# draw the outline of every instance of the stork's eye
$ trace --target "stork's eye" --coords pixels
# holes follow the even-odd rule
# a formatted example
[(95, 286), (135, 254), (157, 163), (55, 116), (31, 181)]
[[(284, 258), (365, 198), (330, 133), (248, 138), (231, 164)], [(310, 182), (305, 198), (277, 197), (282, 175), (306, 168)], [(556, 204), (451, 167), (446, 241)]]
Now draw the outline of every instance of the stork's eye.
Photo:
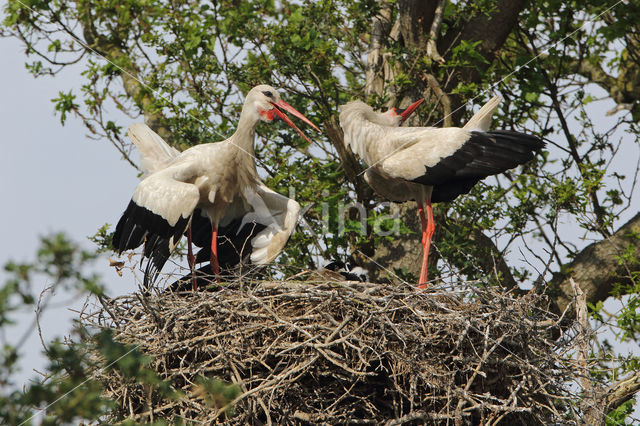
[(273, 96), (273, 93), (270, 91), (263, 91), (262, 93), (266, 96), (270, 98), (274, 97)]

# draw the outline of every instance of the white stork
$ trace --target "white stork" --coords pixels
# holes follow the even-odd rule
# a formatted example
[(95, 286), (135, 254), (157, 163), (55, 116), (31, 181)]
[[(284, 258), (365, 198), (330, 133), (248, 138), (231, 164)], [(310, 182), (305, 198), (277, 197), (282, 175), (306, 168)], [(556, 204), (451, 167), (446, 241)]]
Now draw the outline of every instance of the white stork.
[[(255, 265), (264, 265), (274, 260), (283, 248), (296, 224), (300, 207), (298, 203), (269, 189), (259, 180), (254, 159), (254, 139), (256, 127), (260, 120), (268, 122), (279, 117), (309, 141), (282, 110), (289, 112), (319, 131), (307, 118), (281, 99), (276, 89), (267, 85), (260, 85), (250, 90), (245, 100), (236, 131), (230, 138), (220, 142), (197, 145), (181, 152), (171, 147), (145, 124), (133, 124), (129, 130), (129, 135), (141, 154), (141, 166), (146, 175), (138, 185), (128, 206), (117, 225), (111, 244), (117, 252), (136, 248), (144, 242), (143, 256), (149, 258), (145, 273), (144, 283), (147, 287), (155, 278), (185, 232), (188, 240), (188, 260), (192, 273), (193, 290), (197, 289), (194, 265), (198, 261), (203, 261), (201, 254), (206, 253), (213, 273), (219, 278), (220, 266), (230, 267), (247, 258)], [(208, 246), (195, 258), (192, 250), (192, 242), (200, 246)]]
[(427, 287), (428, 258), (431, 240), (435, 228), (431, 203), (452, 201), (461, 194), (468, 193), (476, 183), (486, 177), (504, 172), (532, 159), (535, 151), (546, 146), (538, 137), (514, 131), (489, 131), (491, 116), (501, 101), (501, 97), (494, 97), (475, 114), (463, 128), (398, 127), (423, 100), (418, 101), (401, 113), (396, 110), (378, 113), (362, 101), (352, 101), (341, 107), (340, 124), (344, 132), (345, 143), (368, 165), (364, 177), (371, 187), (381, 196), (395, 202), (416, 200), (422, 225), (423, 258), (418, 288)]

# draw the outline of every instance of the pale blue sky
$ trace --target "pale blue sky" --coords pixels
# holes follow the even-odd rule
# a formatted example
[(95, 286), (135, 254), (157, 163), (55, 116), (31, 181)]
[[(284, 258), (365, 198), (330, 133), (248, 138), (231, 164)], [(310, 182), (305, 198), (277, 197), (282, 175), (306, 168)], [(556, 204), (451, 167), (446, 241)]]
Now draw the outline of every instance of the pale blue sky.
[[(34, 260), (40, 236), (63, 231), (87, 248), (94, 246), (87, 238), (106, 222), (115, 223), (125, 208), (138, 180), (136, 171), (121, 159), (119, 153), (105, 142), (88, 139), (80, 120), (70, 117), (63, 128), (54, 113), (51, 101), (60, 90), (67, 91), (80, 81), (77, 68), (62, 73), (55, 78), (34, 78), (26, 71), (24, 48), (16, 38), (0, 38), (0, 55), (2, 62), (0, 69), (0, 124), (2, 128), (4, 154), (0, 156), (0, 198), (4, 203), (0, 216), (0, 233), (3, 243), (0, 247), (0, 264), (4, 265), (9, 260), (28, 262)], [(55, 306), (43, 315), (43, 332), (46, 340), (67, 334), (74, 314), (67, 309), (80, 306), (81, 301), (69, 300), (70, 294), (59, 294), (53, 301)], [(32, 369), (43, 369), (44, 358), (40, 355), (41, 347), (37, 334), (33, 333), (25, 346), (25, 357), (19, 381), (35, 375)], [(103, 281), (114, 295), (133, 290), (128, 279), (118, 277), (103, 257), (95, 265), (95, 269), (102, 274)], [(20, 318), (24, 325), (32, 323), (33, 313), (26, 313)], [(15, 328), (9, 338), (16, 339), (22, 334)], [(0, 269), (0, 279), (4, 283), (5, 271)], [(37, 281), (36, 286), (45, 287), (49, 283)]]

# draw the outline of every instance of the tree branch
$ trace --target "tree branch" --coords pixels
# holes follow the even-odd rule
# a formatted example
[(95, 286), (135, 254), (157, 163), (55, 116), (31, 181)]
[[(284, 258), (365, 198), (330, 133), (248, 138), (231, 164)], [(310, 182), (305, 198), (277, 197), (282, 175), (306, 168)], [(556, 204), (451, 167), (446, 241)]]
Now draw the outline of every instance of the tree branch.
[[(589, 155), (581, 156), (578, 151), (578, 141), (573, 135), (571, 131), (560, 101), (560, 94), (558, 88), (558, 80), (551, 77), (544, 66), (539, 66), (539, 73), (543, 77), (549, 92), (549, 96), (552, 102), (552, 106), (561, 125), (562, 131), (565, 137), (570, 154), (582, 178), (586, 180), (588, 179), (582, 166), (585, 162), (590, 165)], [(595, 216), (596, 216), (596, 226), (594, 230), (606, 237), (610, 235), (609, 229), (607, 229), (605, 217), (606, 212), (602, 207), (596, 190), (590, 190), (589, 195)], [(533, 35), (526, 31), (521, 31), (528, 38), (529, 44), (528, 49), (531, 55), (537, 58), (541, 56), (539, 50), (535, 44)], [(526, 41), (520, 38), (524, 45)]]
[(481, 41), (477, 51), (490, 61), (494, 58), (493, 57), (502, 47), (508, 36), (515, 27), (518, 21), (518, 16), (526, 4), (526, 0), (499, 0), (494, 13), (488, 16), (485, 14), (479, 14), (467, 22), (462, 30), (461, 39), (471, 41)]
[(82, 10), (80, 5), (79, 8), (78, 18), (83, 30), (83, 35), (88, 46), (96, 52), (115, 63), (122, 64), (122, 59), (126, 59), (126, 63), (133, 64), (120, 74), (125, 92), (136, 104), (145, 117), (145, 123), (164, 139), (170, 141), (172, 134), (166, 123), (166, 117), (156, 107), (156, 100), (151, 89), (143, 83), (136, 65), (124, 48), (106, 37), (98, 33), (94, 25), (91, 13), (89, 9)]
[[(555, 273), (549, 283), (551, 295), (554, 299), (559, 312), (563, 312), (573, 301), (573, 292), (570, 281), (572, 277), (584, 292), (587, 302), (595, 304), (608, 298), (616, 284), (629, 285), (634, 284), (632, 273), (640, 272), (640, 265), (636, 264), (630, 265), (623, 261), (623, 254), (631, 255), (631, 257), (640, 258), (640, 212), (614, 233), (611, 237), (591, 244), (581, 251), (572, 262), (565, 266), (563, 272)], [(628, 253), (631, 248), (633, 253)]]
[(475, 242), (478, 246), (482, 248), (481, 252), (483, 256), (476, 258), (485, 272), (494, 271), (500, 286), (510, 289), (516, 289), (518, 285), (511, 271), (502, 254), (492, 240), (479, 229), (473, 229), (470, 235), (470, 239)]
[(620, 69), (620, 73), (618, 77), (611, 76), (601, 67), (600, 63), (583, 60), (575, 59), (569, 63), (569, 69), (575, 73), (584, 77), (606, 90), (614, 101), (618, 104), (632, 104), (640, 99), (640, 69), (635, 62), (627, 61), (622, 61)]
[[(434, 19), (434, 14), (438, 3), (444, 0), (398, 0), (398, 20), (403, 41), (406, 47), (418, 50), (422, 50), (426, 44), (428, 35)], [(439, 31), (434, 37), (437, 41)]]
[(384, 66), (383, 55), (383, 48), (389, 35), (391, 28), (391, 21), (393, 6), (391, 2), (384, 1), (381, 6), (379, 13), (373, 20), (369, 48), (369, 53), (367, 57), (366, 75), (364, 92), (367, 97), (373, 94), (382, 94), (383, 92), (385, 81), (382, 71)]
[(571, 277), (569, 283), (572, 289), (574, 297), (574, 309), (576, 312), (576, 323), (578, 327), (578, 341), (576, 357), (581, 372), (579, 381), (582, 387), (582, 395), (581, 408), (584, 415), (585, 424), (602, 424), (604, 413), (597, 402), (598, 400), (598, 393), (591, 377), (592, 366), (589, 364), (590, 340), (593, 332), (588, 319), (588, 313), (585, 295), (581, 288), (580, 288)]
[(438, 82), (436, 78), (432, 74), (427, 74), (426, 79), (429, 87), (433, 92), (438, 102), (442, 103), (443, 109), (443, 127), (453, 127), (452, 107), (451, 99), (448, 94), (443, 91)]
[[(470, 42), (480, 42), (476, 49), (479, 54), (485, 58), (487, 62), (479, 62), (473, 67), (467, 67), (461, 68), (452, 73), (452, 78), (442, 85), (445, 92), (450, 93), (462, 82), (466, 84), (480, 82), (483, 73), (495, 59), (509, 35), (517, 25), (519, 15), (526, 4), (526, 0), (499, 0), (494, 12), (489, 15), (482, 13), (475, 15), (460, 25), (450, 27), (441, 38), (440, 47), (445, 59), (449, 59), (453, 53), (453, 48), (463, 40)], [(453, 115), (452, 120), (457, 123), (462, 117), (461, 99), (458, 94), (451, 97)]]
[(607, 413), (617, 408), (635, 396), (640, 390), (640, 371), (636, 371), (625, 378), (612, 385), (604, 401), (605, 412)]
[(437, 62), (441, 63), (445, 62), (444, 58), (439, 54), (437, 46), (437, 41), (439, 37), (445, 9), (446, 0), (439, 0), (435, 11), (433, 21), (429, 33), (429, 38), (427, 42), (427, 46), (426, 51), (428, 57)]

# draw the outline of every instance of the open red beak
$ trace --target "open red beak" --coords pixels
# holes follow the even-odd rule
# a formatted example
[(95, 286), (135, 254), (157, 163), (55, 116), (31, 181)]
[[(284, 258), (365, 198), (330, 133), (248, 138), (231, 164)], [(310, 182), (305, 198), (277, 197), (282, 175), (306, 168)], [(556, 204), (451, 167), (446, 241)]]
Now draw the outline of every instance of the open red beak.
[(319, 128), (315, 125), (301, 113), (291, 106), (282, 100), (277, 103), (271, 102), (274, 107), (272, 111), (279, 117), (295, 130), (306, 140), (310, 143), (311, 142), (306, 136), (288, 117), (285, 113), (280, 110), (280, 108), (292, 114), (300, 119), (312, 127), (319, 132), (321, 132)]
[(401, 121), (403, 122), (417, 109), (420, 104), (424, 102), (425, 98), (422, 98), (409, 106), (405, 109), (395, 109), (396, 114), (400, 116), (401, 117)]

